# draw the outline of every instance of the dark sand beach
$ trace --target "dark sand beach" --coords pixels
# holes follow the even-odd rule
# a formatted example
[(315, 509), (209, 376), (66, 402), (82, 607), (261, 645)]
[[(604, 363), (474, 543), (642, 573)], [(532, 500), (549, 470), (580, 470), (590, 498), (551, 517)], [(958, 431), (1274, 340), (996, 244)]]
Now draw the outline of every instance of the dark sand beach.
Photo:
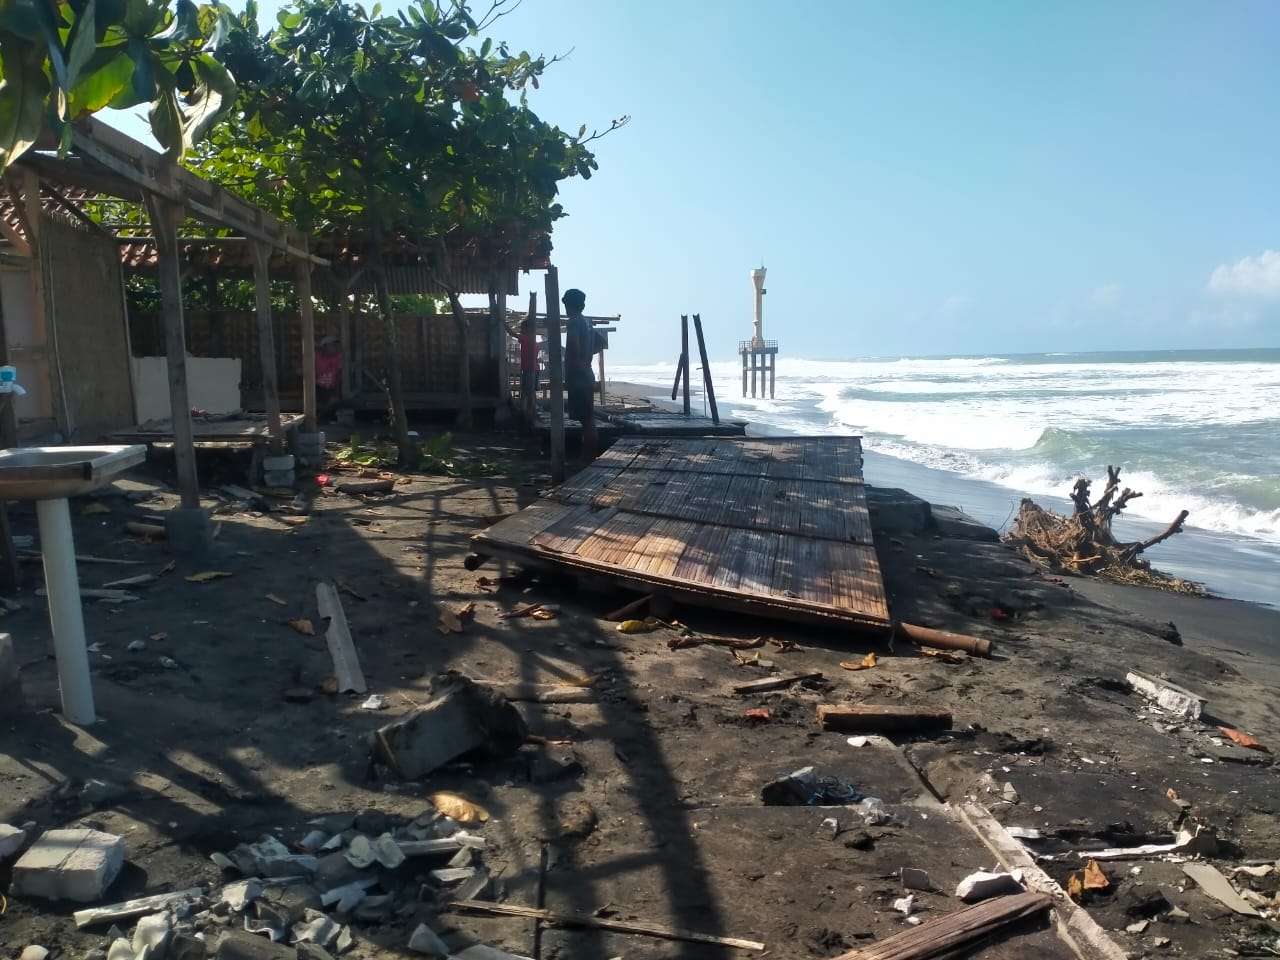
[[(160, 575), (134, 602), (85, 604), (100, 723), (83, 730), (62, 721), (37, 564), (3, 625), (16, 642), (27, 706), (5, 717), (0, 765), (0, 823), (89, 826), (125, 837), (128, 864), (106, 899), (115, 900), (197, 885), (216, 891), (233, 878), (209, 858), (268, 832), (293, 845), (316, 816), (360, 813), (369, 833), (422, 817), (429, 791), (460, 790), (490, 811), (481, 859), (506, 903), (534, 905), (541, 883), (549, 909), (602, 915), (761, 941), (771, 957), (831, 957), (909, 928), (892, 901), (902, 896), (901, 867), (927, 870), (931, 888), (914, 894), (925, 923), (956, 909), (955, 884), (997, 861), (988, 846), (956, 817), (964, 804), (982, 803), (1001, 824), (1040, 832), (1028, 845), (1051, 878), (1064, 883), (1099, 849), (1172, 841), (1178, 829), (1198, 824), (1218, 839), (1202, 859), (1233, 879), (1267, 917), (1235, 914), (1186, 878), (1181, 860), (1152, 856), (1103, 863), (1110, 888), (1086, 894), (1082, 910), (1126, 953), (1205, 957), (1255, 953), (1276, 942), (1277, 872), (1232, 873), (1280, 859), (1280, 787), (1271, 754), (1232, 746), (1218, 728), (1230, 725), (1280, 749), (1280, 614), (1255, 605), (1044, 576), (998, 542), (943, 535), (934, 527), (876, 520), (876, 541), (894, 617), (992, 640), (996, 655), (949, 665), (880, 635), (804, 627), (679, 606), (672, 614), (702, 637), (791, 641), (795, 648), (760, 647), (747, 664), (712, 642), (672, 650), (669, 631), (625, 636), (603, 617), (630, 596), (584, 592), (571, 581), (510, 566), (465, 569), (470, 537), (492, 516), (528, 506), (549, 483), (545, 463), (526, 456), (522, 437), (498, 434), (454, 439), (458, 462), (500, 464), (490, 477), (409, 474), (388, 493), (364, 497), (324, 489), (303, 521), (212, 496), (221, 526), (216, 581), (191, 582), (192, 565), (170, 570), (167, 546), (123, 535), (122, 524), (172, 507), (163, 464), (74, 507), (78, 552), (133, 565), (81, 564), (82, 581), (96, 586), (130, 572)], [(407, 785), (370, 759), (369, 734), (427, 700), (431, 678), (448, 669), (499, 682), (557, 683), (593, 676), (592, 703), (518, 704), (532, 732), (555, 742), (439, 771)], [(426, 868), (410, 863), (382, 881), (393, 908), (373, 919), (340, 915), (356, 937), (347, 957), (399, 956), (417, 924), (532, 957), (531, 921), (442, 911)], [(103, 956), (106, 929), (76, 930), (71, 905), (10, 896), (0, 929), (0, 949), (13, 957), (34, 942), (75, 960)], [(855, 745), (814, 725), (815, 705), (834, 701), (931, 706), (952, 711), (952, 729)], [(360, 709), (364, 697), (324, 692), (332, 665), (313, 597), (317, 579), (337, 580), (370, 691), (387, 697), (387, 710)], [(808, 764), (885, 801), (893, 821), (867, 826), (853, 808), (763, 807), (761, 785)], [(541, 957), (721, 957), (725, 948), (549, 925), (539, 933)], [(999, 934), (970, 955), (985, 958), (1073, 956), (1045, 919)], [(1125, 686), (1131, 669), (1178, 682), (1206, 698), (1205, 717), (1193, 722), (1164, 713)], [(731, 692), (742, 681), (791, 672), (823, 674), (823, 681), (744, 697)], [(550, 620), (502, 616), (534, 601), (559, 608)], [(475, 603), (461, 633), (441, 629), (441, 614)], [(854, 673), (839, 667), (874, 651), (877, 666)], [(33, 533), (34, 518), (18, 511), (14, 532)], [(301, 617), (321, 626), (314, 636), (289, 623)], [(212, 916), (208, 933), (239, 919)]]

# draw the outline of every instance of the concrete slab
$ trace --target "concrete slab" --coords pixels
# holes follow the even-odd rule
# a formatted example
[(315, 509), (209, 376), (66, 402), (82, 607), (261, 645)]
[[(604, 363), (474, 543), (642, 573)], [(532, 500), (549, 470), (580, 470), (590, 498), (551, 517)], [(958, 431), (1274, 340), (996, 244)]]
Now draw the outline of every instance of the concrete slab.
[(12, 892), (18, 895), (89, 903), (99, 900), (120, 871), (124, 861), (124, 838), (89, 829), (60, 829), (47, 831), (27, 851), (14, 866), (12, 878)]

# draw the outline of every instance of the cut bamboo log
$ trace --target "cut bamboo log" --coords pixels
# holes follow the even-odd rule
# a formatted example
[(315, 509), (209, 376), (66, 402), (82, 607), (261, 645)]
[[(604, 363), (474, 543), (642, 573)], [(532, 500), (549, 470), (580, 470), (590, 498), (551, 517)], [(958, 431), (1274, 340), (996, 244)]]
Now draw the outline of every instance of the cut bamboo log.
[(833, 960), (926, 960), (944, 955), (952, 956), (958, 948), (987, 938), (1003, 927), (1046, 910), (1052, 905), (1052, 898), (1042, 893), (1022, 893), (992, 899), (956, 911), (889, 937), (871, 946), (840, 954)]
[(316, 595), (320, 616), (328, 620), (325, 639), (332, 657), (338, 693), (354, 692), (365, 693), (367, 687), (338, 592), (332, 583), (322, 582), (316, 584)]
[(900, 622), (895, 625), (898, 631), (917, 644), (932, 648), (962, 650), (977, 656), (991, 657), (992, 647), (991, 640)]
[(166, 529), (163, 525), (157, 524), (145, 523), (134, 521), (129, 521), (124, 524), (125, 531), (134, 535), (154, 539), (162, 539), (166, 537)]
[(337, 485), (337, 489), (345, 494), (357, 495), (382, 492), (389, 492), (393, 490), (395, 485), (395, 478), (376, 478), (372, 479), (362, 479), (342, 480)]
[(667, 928), (644, 922), (606, 919), (584, 914), (564, 914), (542, 909), (472, 900), (460, 900), (452, 904), (452, 908), (475, 912), (529, 918), (563, 926), (592, 928), (647, 936), (668, 940), (719, 945), (763, 952), (765, 944), (756, 941), (706, 934), (675, 928)]
[(937, 729), (949, 729), (952, 723), (952, 714), (944, 708), (903, 705), (863, 704), (825, 704), (816, 706), (816, 715), (819, 725), (830, 731), (861, 733), (908, 732)]

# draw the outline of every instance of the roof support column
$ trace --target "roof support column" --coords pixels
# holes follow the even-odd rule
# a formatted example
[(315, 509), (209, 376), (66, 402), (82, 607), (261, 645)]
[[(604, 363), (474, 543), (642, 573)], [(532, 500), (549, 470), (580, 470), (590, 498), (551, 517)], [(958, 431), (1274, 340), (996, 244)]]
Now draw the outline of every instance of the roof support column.
[(547, 269), (545, 284), (546, 305), (546, 343), (548, 355), (548, 371), (550, 382), (550, 445), (552, 480), (555, 484), (563, 483), (566, 475), (565, 454), (565, 426), (564, 367), (560, 329), (558, 270), (554, 265)]
[(148, 213), (156, 237), (163, 323), (169, 385), (170, 412), (178, 486), (183, 508), (194, 509), (199, 507), (199, 488), (188, 389), (184, 319), (177, 228), (184, 216), (182, 207), (154, 194), (143, 191)]
[(301, 320), (304, 430), (309, 433), (315, 433), (318, 429), (318, 415), (316, 389), (315, 338), (311, 277), (311, 264), (305, 260), (297, 260), (296, 265), (297, 279), (296, 286), (299, 302), (299, 312)]
[[(282, 454), (284, 447), (284, 437), (281, 422), (272, 316), (269, 269), (270, 247), (263, 243), (253, 242), (257, 323), (259, 336), (264, 402), (267, 419), (270, 452), (274, 455)], [(314, 377), (314, 358), (311, 367)]]

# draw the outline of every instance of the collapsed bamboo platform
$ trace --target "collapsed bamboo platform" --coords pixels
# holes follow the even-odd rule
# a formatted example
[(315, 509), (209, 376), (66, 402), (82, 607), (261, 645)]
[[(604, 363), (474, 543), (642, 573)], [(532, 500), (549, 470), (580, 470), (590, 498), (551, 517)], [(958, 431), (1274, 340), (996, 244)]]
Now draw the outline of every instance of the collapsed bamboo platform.
[[(263, 415), (248, 414), (240, 417), (207, 420), (193, 418), (191, 422), (193, 440), (197, 443), (234, 443), (247, 444), (267, 441), (269, 431), (267, 418)], [(174, 442), (173, 423), (169, 420), (154, 420), (134, 427), (111, 432), (107, 437), (111, 442), (128, 444)], [(280, 413), (281, 430), (287, 436), (303, 422), (305, 416), (295, 413)]]
[(805, 622), (889, 628), (890, 620), (864, 493), (860, 437), (738, 439), (622, 438), (587, 468), (534, 504), (473, 537), (474, 549), (482, 555), (602, 577), (635, 590), (665, 593), (678, 601)]
[(599, 410), (597, 415), (617, 426), (621, 434), (658, 437), (682, 437), (743, 436), (745, 432), (745, 421), (721, 419), (718, 424), (710, 417), (693, 414), (687, 415), (681, 412), (650, 409), (631, 409), (620, 411)]

